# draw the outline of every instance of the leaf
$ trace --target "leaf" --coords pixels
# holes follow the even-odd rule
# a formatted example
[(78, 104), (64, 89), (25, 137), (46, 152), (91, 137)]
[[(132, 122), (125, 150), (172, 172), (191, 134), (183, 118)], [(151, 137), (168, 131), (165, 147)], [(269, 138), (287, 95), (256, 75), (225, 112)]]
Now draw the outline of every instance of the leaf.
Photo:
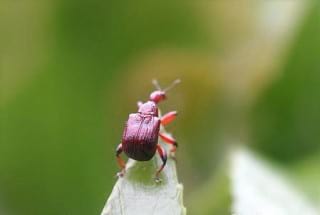
[[(135, 215), (137, 214), (142, 215), (146, 214), (147, 215), (153, 214), (154, 215), (160, 214), (173, 215), (182, 215), (186, 214), (186, 209), (183, 204), (183, 186), (178, 181), (175, 162), (169, 155), (168, 157), (168, 161), (160, 177), (163, 181), (160, 183), (156, 183), (154, 179), (155, 173), (156, 171), (162, 163), (160, 158), (157, 154), (151, 161), (141, 162), (129, 159), (127, 163), (125, 176), (123, 178), (119, 178), (114, 187), (101, 214), (102, 215)], [(166, 150), (168, 153), (168, 145), (160, 141), (160, 143)], [(165, 130), (161, 128), (163, 132)]]
[(235, 214), (244, 215), (256, 214), (263, 215), (284, 215), (288, 214), (293, 215), (299, 215), (303, 214), (314, 215), (319, 214), (319, 210), (308, 201), (295, 187), (282, 173), (257, 157), (245, 149), (241, 149), (239, 150), (235, 150), (231, 155), (231, 178), (233, 202), (232, 209)]

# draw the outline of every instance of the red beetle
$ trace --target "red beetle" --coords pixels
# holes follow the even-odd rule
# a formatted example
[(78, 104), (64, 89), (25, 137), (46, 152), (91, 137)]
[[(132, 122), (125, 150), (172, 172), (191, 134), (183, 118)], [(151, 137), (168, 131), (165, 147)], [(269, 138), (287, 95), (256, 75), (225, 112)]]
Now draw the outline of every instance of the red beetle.
[(130, 114), (125, 126), (122, 138), (122, 142), (117, 146), (116, 153), (117, 161), (122, 171), (117, 176), (123, 176), (125, 169), (125, 161), (119, 156), (123, 151), (128, 157), (138, 161), (148, 161), (155, 155), (156, 151), (159, 153), (163, 163), (156, 173), (156, 180), (159, 181), (159, 175), (166, 164), (167, 156), (165, 149), (158, 143), (158, 135), (165, 142), (172, 145), (171, 151), (175, 152), (177, 145), (176, 140), (170, 136), (159, 132), (161, 125), (165, 126), (175, 119), (177, 113), (176, 111), (172, 111), (159, 118), (157, 104), (166, 98), (166, 92), (181, 81), (176, 79), (169, 87), (164, 90), (161, 89), (158, 83), (154, 79), (153, 84), (156, 86), (157, 90), (151, 93), (148, 101), (144, 103), (138, 101), (138, 112)]

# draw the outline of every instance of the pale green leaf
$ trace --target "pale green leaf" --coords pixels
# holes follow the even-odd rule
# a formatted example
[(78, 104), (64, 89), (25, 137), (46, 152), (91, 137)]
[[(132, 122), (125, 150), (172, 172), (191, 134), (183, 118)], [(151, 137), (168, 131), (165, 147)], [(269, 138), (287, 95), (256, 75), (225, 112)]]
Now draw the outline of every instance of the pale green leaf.
[[(182, 215), (186, 214), (186, 210), (183, 204), (183, 186), (178, 181), (175, 162), (169, 155), (168, 157), (168, 161), (160, 176), (162, 181), (158, 184), (154, 179), (156, 170), (161, 166), (162, 162), (158, 154), (151, 161), (141, 162), (130, 159), (129, 160), (126, 167), (126, 173), (124, 177), (118, 179), (110, 196), (109, 197), (101, 215), (158, 215), (162, 214), (171, 215)], [(164, 144), (160, 140), (160, 144), (165, 148), (167, 152), (169, 151), (168, 144)]]
[(240, 150), (235, 150), (231, 155), (231, 173), (230, 171), (232, 189), (231, 189), (233, 200), (232, 207), (232, 211), (234, 214), (245, 215), (257, 214), (262, 215), (302, 215), (300, 214), (315, 215), (320, 214), (320, 211), (311, 203), (309, 199), (305, 197), (287, 177), (282, 172), (258, 157), (247, 150), (242, 149)]

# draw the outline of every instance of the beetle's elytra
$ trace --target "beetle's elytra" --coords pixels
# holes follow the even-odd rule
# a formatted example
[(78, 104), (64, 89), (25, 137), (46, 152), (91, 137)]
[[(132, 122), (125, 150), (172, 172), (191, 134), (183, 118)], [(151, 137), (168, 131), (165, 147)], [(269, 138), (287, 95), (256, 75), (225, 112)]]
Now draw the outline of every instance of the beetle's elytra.
[(181, 81), (176, 79), (169, 87), (162, 91), (157, 81), (153, 82), (157, 89), (157, 90), (151, 93), (148, 101), (144, 103), (138, 101), (138, 112), (130, 114), (125, 126), (122, 137), (122, 142), (118, 146), (116, 150), (116, 155), (118, 163), (122, 171), (117, 175), (123, 176), (125, 169), (125, 163), (120, 156), (123, 151), (128, 157), (138, 161), (148, 161), (158, 152), (163, 162), (161, 167), (156, 171), (156, 179), (159, 180), (159, 175), (166, 164), (167, 158), (166, 152), (160, 144), (158, 144), (158, 135), (164, 142), (172, 145), (171, 151), (175, 152), (177, 145), (177, 143), (175, 139), (163, 133), (159, 132), (161, 125), (165, 126), (174, 120), (177, 115), (177, 111), (172, 111), (159, 118), (157, 104), (165, 99), (166, 99), (166, 92)]

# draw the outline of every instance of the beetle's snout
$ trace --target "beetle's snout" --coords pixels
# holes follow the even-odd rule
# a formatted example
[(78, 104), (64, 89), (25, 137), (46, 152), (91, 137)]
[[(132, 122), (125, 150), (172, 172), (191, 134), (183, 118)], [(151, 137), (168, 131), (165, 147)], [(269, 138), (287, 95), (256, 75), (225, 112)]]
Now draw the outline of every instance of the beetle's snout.
[(166, 99), (166, 95), (164, 91), (157, 90), (157, 91), (152, 92), (150, 95), (150, 100), (156, 103), (158, 103), (163, 100)]

